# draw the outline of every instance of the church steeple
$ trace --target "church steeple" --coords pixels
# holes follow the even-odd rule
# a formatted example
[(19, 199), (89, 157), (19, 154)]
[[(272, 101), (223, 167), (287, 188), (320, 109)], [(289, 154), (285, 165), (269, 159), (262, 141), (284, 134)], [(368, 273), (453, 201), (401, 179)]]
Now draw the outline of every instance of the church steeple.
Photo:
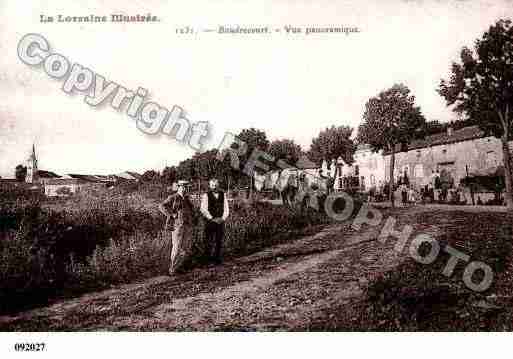
[(27, 171), (26, 182), (29, 183), (37, 183), (38, 181), (38, 164), (35, 147), (35, 143), (34, 145), (33, 143), (32, 152), (27, 161)]

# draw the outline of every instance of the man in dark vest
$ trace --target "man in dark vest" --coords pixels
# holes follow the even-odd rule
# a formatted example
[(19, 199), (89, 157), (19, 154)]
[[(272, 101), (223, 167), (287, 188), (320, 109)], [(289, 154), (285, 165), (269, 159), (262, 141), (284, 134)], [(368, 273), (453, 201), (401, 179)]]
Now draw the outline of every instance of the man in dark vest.
[[(216, 264), (220, 264), (222, 261), (222, 243), (224, 238), (225, 222), (229, 214), (229, 208), (227, 199), (224, 192), (219, 190), (219, 183), (217, 179), (211, 179), (209, 182), (209, 191), (201, 197), (201, 201), (200, 210), (206, 221), (205, 227), (206, 243), (209, 257), (211, 257)], [(212, 246), (214, 246), (214, 252), (212, 257)]]

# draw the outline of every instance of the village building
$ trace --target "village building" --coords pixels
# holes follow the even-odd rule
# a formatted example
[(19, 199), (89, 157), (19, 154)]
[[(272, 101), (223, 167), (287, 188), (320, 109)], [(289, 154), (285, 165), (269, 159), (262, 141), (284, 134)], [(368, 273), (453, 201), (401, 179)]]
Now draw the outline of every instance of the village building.
[(385, 163), (385, 159), (382, 154), (382, 151), (376, 152), (372, 151), (371, 146), (367, 144), (359, 144), (353, 156), (354, 161), (351, 169), (346, 170), (347, 175), (357, 177), (359, 181), (360, 188), (365, 191), (383, 186), (385, 179), (385, 172), (386, 168)]
[[(407, 177), (407, 186), (414, 189), (419, 193), (429, 185), (434, 185), (434, 178), (438, 177), (448, 183), (448, 192), (461, 191), (461, 202), (474, 203), (479, 199), (484, 203), (497, 197), (499, 185), (495, 186), (504, 176), (502, 145), (500, 139), (486, 135), (476, 125), (455, 129), (449, 126), (446, 131), (438, 133), (413, 141), (406, 146), (398, 146), (395, 153), (394, 182), (404, 184)], [(391, 153), (374, 152), (369, 144), (359, 144), (353, 156), (353, 161), (350, 165), (341, 158), (324, 161), (320, 164), (310, 163), (307, 170), (297, 171), (306, 173), (310, 183), (326, 181), (331, 184), (334, 191), (358, 190), (362, 192), (381, 191), (390, 180), (389, 172), (391, 157)], [(478, 177), (482, 179), (487, 177), (493, 185), (488, 187), (477, 184), (473, 187), (475, 199), (467, 180)], [(270, 188), (275, 184), (283, 171), (273, 171), (267, 174), (264, 188)], [(439, 200), (438, 195), (440, 191), (434, 191), (438, 194), (434, 200)], [(513, 141), (509, 147), (513, 152)], [(301, 170), (300, 166), (295, 170)]]
[[(428, 136), (423, 139), (413, 141), (405, 148), (395, 154), (394, 181), (400, 180), (406, 176), (410, 185), (414, 187), (419, 191), (423, 187), (433, 184), (433, 179), (438, 176), (444, 179), (452, 189), (465, 186), (462, 180), (468, 177), (484, 174), (492, 175), (499, 174), (503, 165), (503, 155), (501, 141), (495, 137), (487, 136), (476, 126), (469, 126), (456, 130), (448, 126), (447, 131)], [(390, 178), (389, 171), (391, 160), (390, 152), (384, 155), (385, 171), (384, 175), (387, 182)], [(481, 189), (482, 201), (488, 200), (495, 195), (490, 190)], [(509, 147), (513, 150), (513, 141)], [(471, 198), (465, 198), (468, 204)], [(468, 197), (468, 189), (465, 194)]]
[(123, 172), (112, 176), (118, 181), (139, 181), (142, 179), (142, 175), (141, 175), (138, 173), (131, 171), (127, 171)]
[(44, 190), (44, 194), (49, 197), (68, 196), (79, 192), (81, 183), (80, 179), (68, 178), (51, 178), (41, 180)]
[(18, 187), (27, 189), (40, 191), (49, 197), (68, 196), (83, 191), (95, 191), (110, 187), (119, 182), (136, 182), (141, 180), (141, 175), (132, 171), (127, 171), (114, 175), (67, 174), (61, 175), (45, 170), (38, 169), (38, 159), (36, 153), (35, 145), (33, 145), (32, 150), (26, 162), (27, 173), (24, 182), (20, 182), (16, 179), (0, 179), (0, 189), (5, 190)]

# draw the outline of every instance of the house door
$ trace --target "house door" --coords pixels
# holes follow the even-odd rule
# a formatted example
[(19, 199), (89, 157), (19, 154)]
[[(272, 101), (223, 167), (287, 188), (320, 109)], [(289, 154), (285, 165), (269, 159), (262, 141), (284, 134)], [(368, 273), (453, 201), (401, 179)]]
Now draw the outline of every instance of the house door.
[(455, 163), (453, 162), (448, 162), (444, 163), (439, 163), (438, 168), (440, 176), (441, 183), (445, 183), (446, 184), (450, 186), (448, 187), (454, 187), (455, 183), (454, 184), (455, 173), (456, 175)]

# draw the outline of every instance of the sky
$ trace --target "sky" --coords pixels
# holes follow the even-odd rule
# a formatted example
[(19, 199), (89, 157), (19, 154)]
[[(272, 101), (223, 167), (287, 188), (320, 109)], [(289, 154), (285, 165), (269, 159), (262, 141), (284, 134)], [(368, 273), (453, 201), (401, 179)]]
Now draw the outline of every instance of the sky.
[[(218, 147), (225, 132), (238, 133), (242, 128), (255, 127), (266, 131), (268, 139), (291, 138), (307, 150), (313, 137), (330, 125), (347, 125), (356, 129), (361, 121), (366, 101), (396, 83), (405, 83), (411, 90), (427, 120), (447, 121), (456, 118), (436, 91), (441, 78), (449, 77), (450, 66), (463, 46), (470, 46), (498, 18), (513, 17), (513, 1), (388, 1), (334, 0), (194, 1), (112, 1), (90, 0), (71, 3), (63, 0), (32, 1), (32, 7), (18, 0), (1, 0), (0, 8), (0, 177), (13, 177), (15, 165), (26, 161), (35, 142), (40, 168), (58, 173), (109, 174), (129, 170), (143, 172), (148, 169), (160, 170), (167, 165), (174, 165), (193, 154), (194, 150), (166, 135), (147, 135), (138, 130), (134, 119), (108, 106), (94, 108), (85, 103), (83, 93), (67, 94), (61, 90), (63, 81), (50, 78), (41, 68), (26, 65), (17, 56), (17, 44), (26, 33), (39, 33), (48, 40), (52, 50), (129, 89), (146, 88), (149, 93), (146, 99), (171, 109), (175, 105), (182, 107), (191, 122), (207, 121), (211, 126), (211, 136), (205, 144), (206, 149)], [(40, 16), (70, 16), (107, 15), (119, 13), (129, 15), (152, 13), (160, 20), (153, 23), (42, 23)], [(196, 35), (178, 35), (176, 29), (187, 25), (195, 29), (216, 28), (220, 25), (266, 26), (283, 30), (272, 35), (200, 33)], [(337, 26), (358, 27), (360, 32), (348, 35), (340, 34), (287, 35), (283, 29), (287, 25), (302, 27)]]

